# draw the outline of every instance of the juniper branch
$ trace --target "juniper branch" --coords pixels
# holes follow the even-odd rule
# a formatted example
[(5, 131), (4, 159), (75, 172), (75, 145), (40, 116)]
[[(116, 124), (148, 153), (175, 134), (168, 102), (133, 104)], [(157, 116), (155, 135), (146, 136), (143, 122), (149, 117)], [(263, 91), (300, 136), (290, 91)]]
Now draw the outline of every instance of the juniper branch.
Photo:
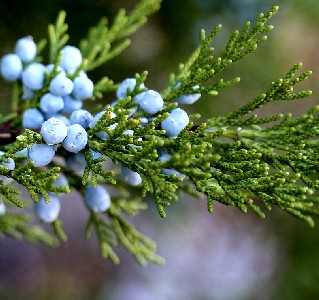
[[(295, 64), (283, 78), (273, 82), (267, 90), (245, 105), (223, 116), (214, 117), (198, 124), (200, 118), (198, 114), (190, 116), (190, 121), (176, 137), (168, 136), (163, 123), (178, 104), (175, 100), (182, 95), (198, 93), (217, 96), (219, 91), (240, 82), (239, 76), (229, 80), (219, 78), (231, 64), (248, 56), (267, 38), (266, 33), (273, 29), (267, 22), (278, 10), (277, 5), (265, 14), (260, 14), (255, 24), (246, 23), (241, 30), (234, 31), (225, 46), (225, 50), (215, 57), (211, 45), (221, 29), (220, 24), (207, 36), (203, 29), (200, 33), (200, 45), (186, 63), (180, 65), (178, 73), (171, 75), (169, 85), (162, 95), (165, 101), (162, 109), (154, 114), (142, 110), (136, 96), (149, 90), (143, 85), (148, 75), (146, 71), (135, 75), (135, 88), (125, 90), (127, 95), (102, 109), (106, 112), (93, 127), (87, 130), (88, 142), (82, 153), (86, 163), (83, 172), (78, 172), (58, 161), (66, 158), (65, 150), (57, 146), (57, 159), (44, 168), (36, 168), (32, 161), (24, 162), (25, 157), (16, 152), (43, 141), (37, 130), (21, 129), (21, 110), (7, 116), (0, 116), (0, 145), (7, 152), (0, 157), (0, 194), (19, 207), (23, 207), (24, 201), (18, 198), (19, 191), (3, 183), (8, 178), (26, 187), (35, 203), (41, 194), (48, 203), (51, 191), (57, 194), (69, 192), (72, 187), (83, 193), (86, 185), (110, 184), (115, 186), (110, 208), (102, 215), (89, 209), (90, 215), (86, 228), (86, 237), (90, 236), (92, 229), (96, 232), (102, 256), (110, 258), (115, 264), (120, 262), (114, 248), (118, 245), (124, 246), (142, 266), (149, 262), (162, 263), (162, 258), (157, 255), (155, 243), (139, 232), (126, 219), (125, 215), (134, 216), (147, 207), (143, 199), (147, 196), (155, 200), (161, 218), (166, 216), (165, 208), (185, 193), (198, 197), (206, 196), (208, 212), (214, 212), (214, 201), (236, 208), (245, 213), (249, 208), (261, 217), (265, 217), (265, 211), (277, 207), (313, 226), (313, 218), (319, 216), (318, 201), (319, 182), (316, 176), (319, 170), (318, 157), (319, 153), (318, 138), (319, 129), (318, 106), (299, 116), (279, 114), (260, 118), (255, 113), (261, 107), (273, 101), (295, 100), (309, 96), (311, 91), (294, 92), (294, 87), (310, 76), (310, 70), (296, 75), (302, 64)], [(160, 0), (142, 0), (128, 16), (122, 9), (109, 28), (106, 19), (101, 20), (79, 44), (85, 59), (73, 74), (65, 74), (72, 80), (78, 77), (83, 70), (90, 71), (118, 55), (128, 46), (129, 40), (125, 38), (142, 25), (150, 14), (159, 8)], [(65, 12), (60, 12), (55, 25), (49, 25), (49, 62), (54, 64), (53, 72), (47, 73), (42, 89), (36, 91), (32, 100), (21, 101), (22, 85), (20, 81), (16, 82), (13, 105), (14, 111), (21, 106), (23, 110), (39, 107), (40, 96), (49, 91), (51, 81), (58, 73), (62, 53), (61, 49), (68, 40)], [(16, 237), (23, 235), (28, 238), (54, 244), (56, 240), (51, 238), (36, 227), (30, 226), (28, 217), (9, 214), (0, 217), (0, 230), (6, 234)], [(119, 164), (141, 175), (142, 181), (135, 194), (118, 175)], [(95, 84), (93, 98), (102, 98), (105, 91), (114, 91), (118, 85), (105, 76)], [(62, 241), (67, 239), (60, 220), (52, 222), (54, 232)], [(69, 181), (69, 186), (55, 186), (54, 182), (62, 170)], [(111, 170), (105, 170), (102, 163), (109, 157), (116, 166)], [(17, 165), (13, 171), (4, 166), (13, 158)], [(165, 161), (160, 158), (164, 151), (171, 156)], [(100, 132), (106, 133), (108, 138), (102, 139), (96, 135)], [(44, 40), (35, 59), (40, 60), (39, 54), (45, 45)], [(102, 157), (95, 159), (92, 151), (98, 152)], [(171, 176), (164, 170), (174, 170)]]
[(137, 4), (128, 16), (123, 8), (121, 9), (115, 18), (112, 25), (108, 28), (106, 18), (102, 18), (98, 24), (90, 29), (86, 39), (81, 40), (80, 45), (80, 49), (86, 61), (86, 64), (83, 70), (90, 71), (112, 59), (121, 53), (131, 44), (129, 39), (123, 39), (134, 32), (147, 21), (147, 17), (158, 10), (160, 7), (161, 0), (143, 0)]
[(53, 64), (60, 50), (67, 42), (69, 38), (69, 36), (67, 33), (68, 26), (65, 22), (66, 13), (65, 11), (61, 11), (58, 16), (55, 24), (50, 24), (48, 27), (48, 32), (50, 44), (50, 47), (49, 62)]
[(0, 231), (5, 235), (18, 239), (24, 238), (30, 242), (35, 242), (39, 241), (51, 246), (58, 246), (58, 240), (53, 236), (47, 233), (42, 227), (33, 225), (30, 224), (32, 219), (30, 215), (24, 214), (15, 214), (7, 213), (4, 215), (0, 215)]
[[(214, 30), (206, 37), (205, 31), (201, 29), (200, 36), (200, 44), (188, 61), (184, 64), (180, 65), (178, 75), (172, 74), (170, 78), (170, 85), (162, 94), (166, 101), (172, 101), (181, 95), (194, 93), (194, 86), (198, 86), (196, 92), (214, 96), (218, 95), (218, 90), (235, 84), (241, 81), (239, 77), (226, 81), (220, 79), (215, 83), (203, 85), (209, 80), (212, 79), (233, 63), (244, 58), (249, 54), (256, 50), (259, 44), (267, 39), (265, 33), (273, 29), (273, 26), (265, 26), (269, 20), (278, 10), (278, 6), (274, 6), (268, 13), (259, 15), (255, 25), (251, 26), (249, 21), (245, 24), (241, 31), (235, 30), (226, 44), (225, 51), (215, 59), (213, 53), (214, 49), (210, 47), (215, 37), (221, 29), (221, 25), (216, 26)], [(180, 83), (178, 87), (176, 85)]]

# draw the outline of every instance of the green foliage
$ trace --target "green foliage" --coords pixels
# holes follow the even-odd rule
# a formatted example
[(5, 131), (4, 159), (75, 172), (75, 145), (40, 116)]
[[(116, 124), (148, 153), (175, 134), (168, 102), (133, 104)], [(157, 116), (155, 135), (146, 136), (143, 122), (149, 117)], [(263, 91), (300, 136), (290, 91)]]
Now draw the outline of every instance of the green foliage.
[[(220, 89), (228, 87), (239, 82), (240, 78), (236, 78), (225, 81), (221, 79), (211, 84), (204, 86), (200, 86), (210, 79), (213, 79), (216, 75), (220, 73), (233, 63), (244, 58), (249, 54), (256, 50), (259, 44), (267, 39), (265, 33), (273, 29), (273, 26), (265, 26), (269, 19), (279, 10), (277, 5), (266, 14), (261, 13), (256, 22), (252, 27), (249, 21), (244, 25), (241, 31), (236, 30), (230, 37), (223, 53), (215, 59), (213, 55), (214, 48), (210, 47), (215, 37), (221, 29), (223, 25), (218, 25), (207, 37), (204, 29), (200, 33), (200, 45), (186, 63), (179, 66), (179, 74), (171, 74), (170, 85), (167, 90), (163, 93), (164, 97), (167, 101), (172, 100), (181, 95), (192, 93), (194, 85), (200, 85), (196, 92), (206, 93), (210, 95), (217, 96)], [(177, 82), (181, 82), (180, 86), (176, 88)]]
[(0, 215), (0, 232), (10, 237), (17, 239), (21, 239), (23, 238), (30, 242), (42, 242), (51, 246), (56, 247), (58, 244), (58, 240), (53, 236), (49, 234), (41, 227), (30, 224), (32, 220), (31, 215), (23, 214), (17, 214), (7, 213), (4, 215)]
[(58, 16), (55, 25), (51, 24), (48, 26), (48, 30), (50, 42), (50, 50), (49, 61), (50, 63), (54, 63), (58, 55), (60, 50), (67, 42), (69, 38), (68, 34), (66, 33), (68, 28), (68, 26), (65, 22), (66, 13), (63, 10)]
[[(133, 33), (147, 21), (147, 17), (159, 9), (161, 0), (144, 0), (138, 3), (131, 13), (127, 16), (124, 8), (120, 10), (109, 29), (107, 26), (107, 19), (105, 18), (101, 19), (97, 25), (90, 29), (86, 39), (81, 40), (80, 47), (81, 52), (86, 60), (86, 65), (84, 66), (84, 70), (88, 71), (92, 70), (117, 56), (129, 46), (130, 42), (127, 38), (123, 40), (125, 37)], [(112, 43), (118, 43), (114, 45), (114, 47)]]
[(133, 225), (123, 218), (122, 213), (131, 216), (135, 216), (142, 209), (146, 209), (147, 205), (138, 198), (131, 198), (129, 193), (125, 193), (122, 197), (113, 197), (111, 208), (106, 213), (108, 218), (106, 219), (92, 211), (86, 229), (86, 237), (89, 238), (93, 225), (95, 228), (99, 242), (101, 255), (106, 258), (110, 258), (114, 264), (119, 264), (119, 259), (113, 248), (119, 244), (125, 247), (133, 255), (137, 262), (144, 266), (151, 262), (158, 264), (162, 264), (165, 260), (156, 254), (156, 244), (147, 237), (136, 230)]
[[(0, 156), (0, 162), (8, 162), (9, 157), (16, 161), (16, 169), (11, 171), (0, 165), (0, 175), (13, 179), (27, 189), (32, 199), (36, 202), (41, 194), (47, 202), (51, 191), (58, 194), (70, 192), (71, 187), (83, 192), (84, 186), (90, 184), (94, 187), (98, 184), (112, 185), (115, 192), (111, 194), (111, 206), (104, 214), (89, 210), (90, 215), (86, 228), (86, 238), (94, 228), (99, 242), (101, 255), (110, 259), (117, 264), (119, 260), (114, 248), (118, 245), (124, 246), (142, 266), (149, 262), (162, 263), (163, 259), (157, 255), (155, 243), (135, 229), (125, 216), (134, 216), (148, 207), (143, 198), (148, 197), (154, 199), (161, 218), (166, 216), (165, 208), (185, 193), (198, 197), (206, 196), (208, 212), (214, 212), (214, 201), (237, 207), (242, 213), (250, 209), (261, 217), (265, 217), (264, 208), (269, 211), (275, 206), (313, 226), (313, 217), (318, 217), (319, 211), (315, 206), (319, 200), (317, 193), (319, 186), (317, 175), (319, 171), (317, 137), (319, 129), (317, 113), (319, 107), (314, 107), (306, 113), (296, 117), (281, 114), (260, 118), (254, 113), (269, 102), (301, 99), (310, 95), (311, 91), (294, 92), (294, 86), (311, 76), (309, 71), (296, 75), (302, 64), (297, 64), (281, 79), (271, 83), (270, 88), (245, 105), (225, 115), (211, 118), (200, 124), (194, 123), (201, 117), (197, 114), (190, 116), (190, 122), (176, 138), (167, 137), (160, 124), (178, 104), (175, 100), (180, 96), (194, 93), (194, 86), (198, 86), (195, 92), (216, 97), (219, 91), (240, 82), (239, 76), (229, 80), (222, 79), (223, 71), (237, 61), (245, 58), (267, 39), (266, 35), (273, 27), (266, 22), (279, 10), (276, 6), (267, 13), (260, 14), (255, 24), (246, 23), (241, 30), (233, 31), (220, 56), (213, 56), (212, 42), (221, 29), (219, 24), (210, 34), (200, 31), (200, 44), (185, 64), (180, 64), (177, 74), (171, 74), (169, 86), (162, 93), (164, 109), (152, 116), (135, 109), (134, 96), (148, 89), (143, 86), (147, 78), (147, 71), (135, 75), (137, 83), (133, 91), (128, 90), (127, 97), (118, 100), (114, 107), (104, 106), (105, 113), (94, 127), (88, 130), (89, 141), (84, 151), (86, 166), (81, 174), (70, 169), (62, 163), (54, 161), (46, 168), (35, 168), (32, 161), (25, 162), (25, 157), (15, 153), (42, 141), (41, 135), (29, 129), (21, 130), (21, 115), (14, 113), (0, 118), (0, 126), (11, 129), (9, 139), (1, 145), (7, 154)], [(128, 35), (136, 31), (146, 20), (149, 15), (159, 9), (160, 0), (142, 0), (128, 16), (122, 9), (109, 27), (106, 19), (102, 19), (95, 27), (91, 28), (79, 46), (84, 58), (82, 65), (69, 78), (75, 78), (82, 70), (91, 71), (118, 55), (129, 45)], [(65, 12), (60, 12), (55, 25), (49, 25), (49, 62), (55, 64), (51, 75), (47, 74), (43, 89), (36, 92), (34, 98), (27, 102), (21, 99), (22, 87), (17, 83), (13, 97), (14, 107), (26, 108), (38, 107), (40, 97), (48, 91), (50, 82), (56, 74), (61, 57), (61, 48), (68, 42), (67, 25), (65, 21)], [(0, 231), (14, 237), (22, 235), (29, 239), (54, 244), (53, 240), (37, 227), (28, 226), (29, 219), (23, 215), (7, 213), (0, 217)], [(118, 177), (118, 164), (140, 174), (143, 183), (134, 190)], [(114, 91), (119, 86), (106, 76), (95, 83), (93, 98), (103, 98), (104, 92)], [(0, 193), (18, 207), (23, 207), (24, 201), (16, 197), (19, 191), (1, 182)], [(52, 222), (54, 232), (63, 241), (68, 240), (60, 221)], [(53, 184), (61, 171), (69, 180), (70, 186), (58, 187)], [(163, 174), (163, 169), (174, 169), (186, 177)], [(171, 155), (170, 159), (161, 162), (159, 151), (165, 151)], [(100, 140), (95, 134), (100, 131), (108, 133), (108, 140)], [(115, 164), (111, 170), (105, 170), (104, 165), (108, 158)], [(102, 154), (102, 158), (94, 159), (90, 149)], [(142, 123), (142, 117), (154, 117), (148, 124)], [(60, 148), (56, 155), (65, 158), (65, 153)], [(123, 134), (127, 130), (133, 130), (134, 134)], [(47, 44), (43, 40), (40, 50)], [(114, 131), (108, 127), (116, 124)], [(41, 60), (40, 51), (36, 59)]]

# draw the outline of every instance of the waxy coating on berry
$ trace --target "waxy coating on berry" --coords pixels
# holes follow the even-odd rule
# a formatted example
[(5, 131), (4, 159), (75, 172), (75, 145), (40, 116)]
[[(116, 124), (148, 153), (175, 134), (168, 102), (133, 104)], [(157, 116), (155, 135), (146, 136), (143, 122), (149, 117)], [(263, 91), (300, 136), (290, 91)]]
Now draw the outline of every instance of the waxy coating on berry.
[(26, 156), (28, 155), (28, 148), (26, 147), (24, 148), (23, 149), (16, 152), (16, 154)]
[(87, 77), (82, 75), (77, 77), (73, 80), (73, 88), (72, 95), (75, 99), (80, 100), (85, 100), (92, 97), (93, 96), (94, 86), (93, 81), (91, 80)]
[(58, 177), (53, 183), (54, 186), (67, 186), (69, 184), (67, 179), (63, 173), (59, 173), (58, 175), (59, 175)]
[(44, 122), (41, 127), (40, 133), (45, 142), (49, 145), (59, 144), (60, 143), (66, 138), (68, 130), (68, 128), (62, 121), (58, 119), (53, 117)]
[[(50, 74), (53, 72), (55, 66), (54, 64), (50, 64), (45, 66), (46, 71)], [(66, 72), (64, 70), (61, 66), (57, 66), (56, 70), (57, 74), (57, 75), (62, 74), (64, 74), (66, 77)]]
[(80, 110), (73, 111), (70, 117), (70, 124), (78, 124), (82, 126), (83, 128), (87, 129), (89, 128), (89, 124), (92, 122), (93, 118), (93, 117), (90, 112), (86, 111), (88, 110), (78, 109)]
[[(111, 119), (116, 117), (115, 113), (108, 111), (109, 112), (103, 111), (100, 112), (94, 116), (91, 123), (89, 123), (89, 127), (92, 128), (94, 127), (105, 113), (108, 113)], [(103, 140), (107, 140), (109, 137), (109, 136), (106, 132), (102, 130), (103, 131), (96, 132), (95, 135), (101, 139)], [(117, 124), (118, 123), (115, 123), (108, 126), (108, 129), (113, 130), (116, 128)]]
[(195, 94), (191, 94), (183, 95), (177, 98), (176, 101), (177, 102), (181, 104), (185, 104), (189, 105), (195, 103), (199, 98), (200, 100), (201, 94), (199, 93)]
[(179, 108), (174, 108), (170, 113), (168, 117), (162, 122), (161, 127), (166, 131), (166, 135), (170, 137), (175, 137), (187, 126), (189, 122), (189, 118), (187, 113), (183, 110)]
[(31, 36), (27, 36), (20, 39), (16, 42), (15, 48), (15, 52), (20, 58), (23, 62), (28, 62), (32, 61), (35, 57), (36, 56), (37, 48), (36, 44)]
[(146, 113), (153, 114), (157, 113), (162, 110), (164, 103), (162, 96), (156, 91), (153, 90), (149, 90), (142, 94), (144, 95), (138, 101), (140, 108), (146, 112)]
[(43, 112), (48, 113), (56, 113), (62, 110), (64, 106), (64, 102), (62, 97), (54, 95), (50, 93), (45, 93), (40, 99), (40, 107)]
[(27, 87), (23, 85), (22, 89), (23, 87), (23, 90), (22, 99), (25, 100), (33, 99), (34, 96), (34, 94), (35, 96), (34, 91)]
[[(126, 79), (122, 81), (117, 90), (116, 93), (117, 98), (119, 99), (127, 97), (128, 93), (132, 93), (135, 88), (136, 84), (136, 78), (126, 78)], [(144, 83), (141, 83), (139, 87), (140, 89), (145, 88), (145, 87)]]
[(22, 81), (25, 86), (32, 90), (40, 90), (43, 86), (45, 78), (45, 70), (46, 70), (45, 66), (40, 63), (34, 62), (27, 66), (24, 70), (22, 74)]
[(103, 157), (104, 156), (100, 153), (91, 149), (89, 149), (91, 153), (91, 156), (93, 160)]
[(64, 106), (61, 112), (65, 114), (73, 114), (71, 113), (82, 108), (83, 104), (83, 102), (81, 101), (76, 99), (70, 95), (67, 95), (63, 97)]
[[(9, 158), (9, 162), (2, 161), (1, 164), (2, 165), (10, 170), (14, 170), (15, 168), (15, 163), (13, 159), (11, 158)], [(5, 153), (6, 152), (0, 151), (0, 156), (4, 155)]]
[(68, 45), (66, 46), (65, 46), (61, 49), (62, 53), (61, 61), (60, 64), (62, 68), (66, 71), (70, 71), (70, 72), (74, 73), (79, 66), (81, 65), (82, 61), (82, 55), (79, 49), (73, 46)]
[(76, 172), (83, 172), (85, 167), (87, 163), (84, 155), (83, 152), (81, 152), (73, 153), (69, 152), (66, 158), (66, 163), (68, 168)]
[(59, 198), (53, 193), (49, 193), (50, 202), (47, 203), (44, 199), (43, 196), (39, 196), (38, 202), (34, 204), (35, 213), (40, 220), (46, 223), (51, 223), (55, 221), (58, 217), (61, 209), (61, 204)]
[(21, 59), (15, 54), (7, 54), (2, 57), (1, 62), (1, 74), (2, 76), (6, 81), (13, 82), (19, 79), (21, 76), (23, 69), (23, 67)]
[[(196, 93), (194, 94), (188, 94), (182, 95), (176, 99), (176, 103), (177, 102), (181, 104), (185, 104), (189, 105), (195, 103), (201, 96), (201, 94), (200, 93)], [(199, 85), (196, 85), (192, 88), (195, 92), (195, 90), (199, 89)], [(175, 87), (176, 88), (180, 86), (180, 82), (178, 82)]]
[(43, 115), (38, 109), (34, 108), (30, 108), (30, 109), (25, 110), (22, 116), (22, 124), (23, 128), (33, 129), (37, 129), (41, 127), (44, 121), (44, 117)]
[(84, 199), (87, 206), (87, 207), (95, 212), (103, 212), (107, 210), (110, 207), (111, 203), (111, 199), (109, 194), (105, 188), (101, 185), (97, 185), (95, 189), (92, 185), (87, 185), (85, 189), (84, 195)]
[(66, 177), (63, 173), (60, 173), (58, 174), (59, 176), (53, 183), (54, 186), (59, 186), (57, 187), (64, 186), (68, 186), (69, 184), (69, 183)]
[(126, 167), (122, 165), (121, 168), (121, 176), (126, 183), (132, 186), (136, 186), (142, 183), (142, 179), (140, 175), (138, 173), (133, 171)]
[(138, 104), (140, 103), (146, 93), (146, 91), (145, 91), (143, 92), (142, 92), (138, 94), (133, 97), (133, 100)]
[(66, 76), (65, 74), (61, 73), (54, 77), (50, 83), (49, 88), (51, 93), (57, 96), (65, 96), (71, 94), (71, 93), (73, 89), (73, 84), (72, 80), (67, 77)]
[(34, 161), (34, 166), (39, 167), (47, 165), (51, 162), (55, 155), (55, 146), (53, 146), (42, 143), (43, 144), (34, 144), (28, 151), (28, 157), (29, 159)]
[(67, 135), (62, 144), (64, 148), (70, 152), (71, 152), (75, 153), (80, 151), (85, 148), (86, 145), (88, 140), (88, 136), (86, 131), (81, 125), (77, 124), (72, 124), (67, 127)]
[(66, 126), (70, 125), (70, 120), (65, 116), (61, 114), (53, 113), (49, 114), (45, 114), (45, 119), (47, 120), (51, 118), (56, 118), (62, 121)]
[(5, 204), (1, 201), (0, 202), (0, 215), (4, 215), (6, 212), (6, 208)]
[[(185, 178), (185, 175), (179, 172), (174, 169), (170, 169), (164, 168), (162, 171), (163, 174), (168, 176), (172, 175), (176, 175), (176, 177), (183, 179)], [(162, 162), (166, 161), (170, 159), (172, 155), (169, 154), (164, 151), (163, 150), (163, 154), (159, 157), (159, 161), (163, 161)]]

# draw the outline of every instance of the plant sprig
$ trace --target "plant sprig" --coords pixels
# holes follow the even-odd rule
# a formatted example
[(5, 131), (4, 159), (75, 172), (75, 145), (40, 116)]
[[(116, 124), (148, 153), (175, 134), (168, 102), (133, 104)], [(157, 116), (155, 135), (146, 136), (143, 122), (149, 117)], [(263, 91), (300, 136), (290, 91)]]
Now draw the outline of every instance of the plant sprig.
[[(163, 107), (153, 114), (150, 110), (141, 109), (142, 105), (137, 98), (150, 90), (146, 87), (147, 71), (135, 74), (135, 88), (126, 88), (126, 93), (110, 105), (95, 107), (91, 113), (106, 111), (93, 127), (91, 122), (87, 128), (88, 143), (80, 151), (84, 158), (78, 169), (67, 164), (66, 157), (69, 153), (59, 145), (55, 146), (57, 158), (43, 168), (35, 167), (32, 161), (24, 161), (26, 155), (16, 153), (44, 141), (38, 130), (22, 129), (21, 123), (23, 111), (29, 108), (38, 108), (41, 96), (49, 91), (51, 81), (58, 73), (62, 53), (61, 49), (69, 39), (64, 10), (59, 14), (56, 23), (49, 25), (49, 63), (54, 64), (52, 74), (46, 73), (43, 87), (35, 92), (33, 98), (26, 101), (20, 99), (23, 93), (21, 81), (17, 81), (14, 87), (13, 108), (22, 107), (22, 112), (15, 112), (7, 116), (0, 116), (1, 134), (1, 148), (6, 151), (0, 158), (0, 194), (19, 207), (24, 207), (24, 200), (19, 198), (19, 190), (5, 184), (6, 179), (13, 179), (27, 189), (33, 201), (37, 202), (41, 195), (49, 203), (51, 193), (60, 194), (75, 189), (84, 194), (85, 186), (112, 185), (109, 208), (102, 213), (86, 204), (90, 214), (85, 231), (87, 239), (94, 228), (99, 243), (101, 255), (119, 263), (116, 246), (123, 246), (143, 266), (150, 262), (160, 264), (164, 261), (157, 253), (156, 244), (138, 230), (127, 220), (147, 208), (145, 198), (153, 199), (162, 218), (166, 216), (166, 208), (186, 193), (199, 198), (206, 197), (208, 212), (214, 212), (214, 202), (236, 207), (244, 213), (250, 209), (262, 218), (275, 206), (313, 226), (315, 217), (319, 216), (318, 201), (319, 182), (317, 176), (319, 169), (319, 155), (318, 136), (319, 130), (318, 105), (307, 112), (295, 117), (290, 114), (278, 114), (258, 118), (258, 109), (274, 101), (300, 100), (311, 95), (311, 91), (294, 92), (295, 86), (311, 76), (311, 70), (295, 75), (301, 67), (301, 63), (295, 65), (281, 78), (271, 83), (269, 88), (241, 107), (222, 116), (212, 117), (199, 124), (200, 114), (191, 115), (178, 136), (168, 136), (163, 123), (179, 105), (178, 97), (196, 93), (216, 97), (221, 89), (227, 88), (239, 83), (241, 78), (223, 79), (223, 72), (237, 61), (245, 58), (257, 49), (267, 38), (266, 34), (273, 28), (268, 22), (278, 9), (276, 5), (268, 13), (260, 14), (255, 24), (245, 23), (242, 29), (233, 32), (220, 55), (215, 55), (212, 45), (216, 36), (221, 30), (221, 24), (207, 34), (203, 29), (200, 33), (200, 43), (186, 63), (180, 65), (177, 73), (171, 75), (169, 85), (162, 93)], [(85, 71), (91, 71), (117, 56), (129, 45), (128, 36), (144, 24), (149, 16), (159, 9), (160, 0), (143, 0), (128, 14), (122, 9), (109, 27), (106, 17), (90, 29), (86, 37), (80, 41), (80, 49), (84, 59), (73, 73), (67, 72), (68, 80), (73, 80)], [(23, 236), (31, 240), (36, 240), (55, 245), (57, 240), (31, 224), (27, 216), (7, 213), (0, 216), (0, 231), (16, 238)], [(103, 98), (105, 92), (115, 91), (119, 86), (110, 78), (104, 75), (95, 85), (91, 99)], [(141, 177), (137, 188), (127, 187), (127, 181), (119, 175), (119, 166), (127, 168)], [(61, 221), (57, 219), (51, 224), (56, 235), (63, 241), (68, 240)], [(59, 173), (64, 173), (70, 186), (55, 186)], [(41, 52), (46, 44), (43, 39), (35, 61), (41, 61)], [(16, 164), (14, 170), (9, 170), (5, 165), (12, 158)], [(101, 132), (106, 135), (102, 138), (97, 135)], [(169, 158), (161, 159), (164, 152)], [(98, 154), (98, 158), (93, 157), (93, 152)], [(110, 168), (109, 161), (114, 164)]]

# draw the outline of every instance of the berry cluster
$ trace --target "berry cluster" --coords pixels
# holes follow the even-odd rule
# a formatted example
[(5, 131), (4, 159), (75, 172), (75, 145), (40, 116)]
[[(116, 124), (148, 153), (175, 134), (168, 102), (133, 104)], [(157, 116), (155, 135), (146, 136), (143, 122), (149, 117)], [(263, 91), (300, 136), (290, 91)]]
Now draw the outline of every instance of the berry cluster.
[[(59, 146), (74, 154), (84, 149), (88, 140), (87, 130), (93, 118), (89, 112), (82, 109), (83, 101), (93, 96), (94, 84), (83, 70), (79, 71), (82, 63), (82, 55), (78, 48), (68, 45), (61, 49), (61, 59), (58, 65), (51, 64), (45, 65), (35, 61), (37, 50), (37, 46), (31, 36), (19, 39), (16, 43), (15, 52), (2, 56), (0, 70), (3, 78), (10, 82), (18, 81), (22, 86), (23, 93), (20, 97), (25, 101), (31, 101), (38, 92), (39, 100), (36, 105), (25, 110), (22, 116), (22, 128), (39, 131), (43, 139), (43, 143), (36, 144), (18, 154), (27, 154), (28, 159), (33, 160), (36, 167), (47, 166), (53, 159)], [(57, 219), (61, 207), (58, 196), (51, 192), (50, 202), (46, 203), (43, 197), (39, 197), (39, 202), (35, 204), (35, 212), (40, 219), (45, 222), (52, 222)], [(68, 185), (68, 181), (62, 173), (55, 183), (57, 185)], [(1, 163), (12, 171), (16, 165), (11, 157), (9, 163)], [(100, 194), (91, 193), (92, 201), (99, 201)], [(7, 183), (6, 178), (1, 178)], [(78, 72), (78, 76), (73, 76)]]
[[(58, 148), (64, 148), (68, 153), (65, 158), (67, 166), (74, 171), (83, 170), (86, 164), (83, 149), (90, 149), (93, 159), (101, 158), (101, 154), (88, 148), (88, 135), (87, 131), (95, 126), (105, 113), (111, 119), (116, 117), (115, 112), (104, 110), (93, 116), (89, 111), (82, 109), (83, 102), (93, 96), (94, 85), (82, 68), (82, 54), (78, 48), (68, 45), (62, 48), (57, 63), (46, 65), (35, 61), (37, 50), (37, 46), (31, 37), (25, 37), (18, 40), (15, 47), (15, 53), (7, 54), (2, 57), (0, 70), (3, 78), (9, 82), (18, 81), (24, 93), (20, 96), (26, 104), (31, 103), (22, 114), (22, 127), (39, 132), (44, 142), (34, 144), (29, 148), (25, 150), (28, 159), (33, 161), (35, 167), (42, 167), (48, 165), (54, 158)], [(158, 91), (147, 89), (142, 82), (137, 89), (142, 91), (132, 97), (133, 104), (131, 118), (137, 110), (141, 113), (141, 127), (153, 120), (155, 115), (161, 112), (164, 107), (164, 100)], [(93, 186), (87, 185), (84, 189), (84, 200), (88, 208), (96, 212), (102, 212), (108, 209), (111, 202), (109, 194), (102, 185)], [(175, 108), (169, 112), (168, 116), (161, 124), (161, 129), (165, 130), (167, 138), (176, 138), (189, 122), (188, 114), (182, 108)], [(41, 195), (35, 206), (36, 215), (44, 222), (52, 222), (56, 220), (62, 207), (56, 194), (50, 193), (50, 200), (48, 204)], [(119, 86), (116, 92), (117, 100), (110, 106), (115, 106), (119, 100), (133, 95), (137, 82), (135, 78), (127, 78)], [(123, 165), (121, 165), (120, 172), (122, 179), (131, 186), (139, 186), (142, 182), (142, 176)], [(200, 98), (200, 93), (180, 96), (176, 101), (181, 104), (192, 104)], [(167, 176), (174, 175), (182, 179), (184, 175), (173, 169), (163, 169), (162, 173)], [(68, 181), (62, 172), (54, 184), (58, 186), (68, 185)], [(95, 133), (96, 138), (106, 141), (110, 136), (106, 131), (102, 130)], [(164, 162), (170, 159), (171, 155), (160, 149), (159, 161)], [(2, 162), (3, 166), (12, 170), (16, 167), (14, 162), (11, 158), (9, 163)], [(107, 128), (113, 131), (119, 124), (115, 123)], [(124, 134), (134, 135), (134, 130), (127, 129)], [(2, 201), (1, 212), (5, 211)], [(138, 147), (131, 143), (130, 147)], [(39, 99), (35, 104), (33, 99)], [(194, 90), (200, 88), (195, 85)], [(174, 87), (178, 88), (179, 84)]]
[[(146, 115), (141, 118), (143, 122), (140, 122), (144, 125), (155, 118), (148, 116), (150, 115), (154, 115), (160, 112), (164, 106), (164, 101), (161, 95), (157, 91), (149, 90), (144, 91), (137, 94), (133, 97), (133, 101), (137, 105), (132, 109), (133, 113), (137, 110), (144, 112)], [(165, 130), (165, 135), (171, 138), (176, 138), (179, 134), (189, 123), (189, 118), (187, 113), (181, 108), (176, 108), (171, 110), (168, 116), (161, 124), (161, 129)], [(136, 89), (136, 78), (127, 78), (121, 83), (116, 92), (118, 99), (127, 97)], [(142, 177), (137, 173), (123, 166), (121, 168), (121, 175), (125, 182), (133, 186), (138, 186), (142, 181)], [(201, 96), (200, 92), (195, 94), (189, 94), (180, 96), (175, 100), (180, 104), (194, 104)], [(173, 169), (163, 169), (162, 173), (169, 176), (174, 175), (179, 178), (184, 179), (185, 175)], [(159, 161), (166, 161), (170, 159), (171, 155), (159, 148)], [(96, 134), (102, 139), (106, 139), (105, 132), (100, 132)], [(133, 130), (128, 130), (123, 134), (134, 134)], [(139, 89), (146, 89), (143, 83), (139, 85)], [(199, 88), (199, 86), (193, 86), (194, 91)], [(111, 125), (110, 129), (114, 129), (116, 125)], [(178, 89), (179, 84), (174, 87)], [(117, 100), (112, 104), (115, 105), (118, 100)]]

